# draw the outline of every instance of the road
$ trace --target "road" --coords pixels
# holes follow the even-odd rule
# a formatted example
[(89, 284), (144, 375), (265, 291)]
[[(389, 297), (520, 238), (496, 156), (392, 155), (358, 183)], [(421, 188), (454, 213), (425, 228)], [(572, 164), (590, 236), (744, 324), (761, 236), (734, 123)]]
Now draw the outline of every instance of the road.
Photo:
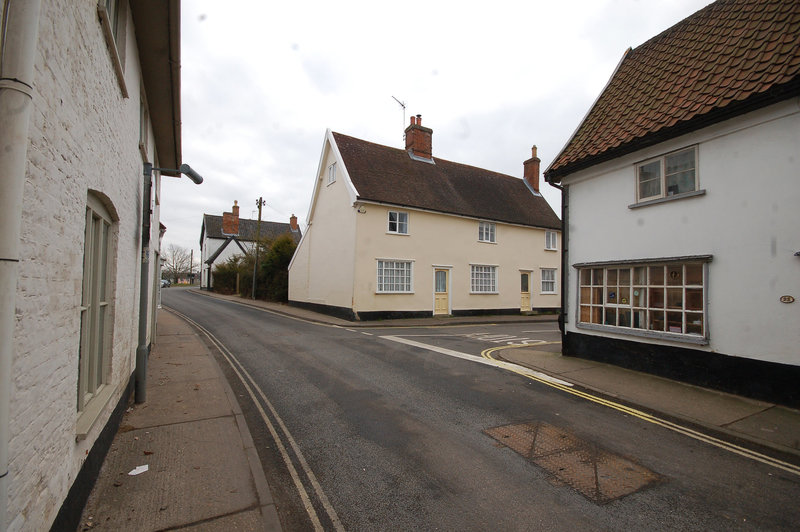
[(350, 329), (314, 324), (184, 290), (163, 290), (163, 304), (201, 325), (239, 399), (268, 478), (285, 530), (797, 530), (800, 523), (800, 478), (595, 403), (562, 392), (496, 366), (479, 356), (483, 350), (510, 341), (546, 342), (559, 339), (553, 323), (424, 328)]

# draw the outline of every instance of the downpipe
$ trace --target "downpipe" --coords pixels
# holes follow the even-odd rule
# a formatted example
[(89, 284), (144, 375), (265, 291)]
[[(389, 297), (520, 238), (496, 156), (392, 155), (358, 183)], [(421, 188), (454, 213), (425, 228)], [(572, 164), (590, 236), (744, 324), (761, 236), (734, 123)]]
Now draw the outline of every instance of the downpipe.
[(0, 530), (7, 530), (9, 524), (7, 514), (9, 478), (10, 404), (12, 382), (11, 371), (14, 353), (14, 336), (17, 286), (19, 271), (19, 248), (23, 194), (26, 171), (29, 121), (31, 113), (35, 55), (38, 39), (38, 25), (41, 0), (5, 0), (0, 21), (0, 121), (0, 212)]
[(136, 352), (135, 381), (134, 388), (135, 403), (140, 404), (146, 402), (146, 384), (147, 364), (149, 353), (149, 344), (147, 343), (148, 309), (150, 254), (151, 212), (150, 207), (152, 183), (152, 169), (145, 166), (143, 178), (142, 231), (140, 285), (139, 317), (138, 332), (138, 346)]

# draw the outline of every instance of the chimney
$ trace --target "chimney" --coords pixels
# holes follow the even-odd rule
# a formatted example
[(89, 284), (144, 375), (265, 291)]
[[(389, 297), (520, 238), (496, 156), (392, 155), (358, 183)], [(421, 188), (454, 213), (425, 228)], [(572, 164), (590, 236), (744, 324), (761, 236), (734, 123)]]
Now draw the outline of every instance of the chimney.
[(539, 182), (540, 160), (537, 156), (537, 148), (534, 144), (532, 148), (532, 155), (531, 159), (524, 161), (524, 171), (523, 175), (524, 179), (528, 185), (534, 192), (539, 193)]
[(411, 116), (411, 122), (405, 131), (406, 149), (410, 156), (415, 157), (432, 160), (432, 129), (421, 126), (421, 115)]
[(232, 208), (232, 212), (224, 212), (222, 222), (222, 234), (226, 236), (239, 236), (239, 209), (238, 202), (234, 200), (234, 204)]
[(290, 228), (292, 232), (296, 232), (300, 229), (297, 223), (297, 218), (293, 213), (290, 219)]

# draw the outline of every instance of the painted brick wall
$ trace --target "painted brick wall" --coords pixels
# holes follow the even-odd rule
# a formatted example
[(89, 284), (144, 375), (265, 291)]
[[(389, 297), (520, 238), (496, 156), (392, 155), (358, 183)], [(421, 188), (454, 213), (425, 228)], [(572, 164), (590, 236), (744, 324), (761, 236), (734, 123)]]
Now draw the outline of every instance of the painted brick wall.
[[(134, 368), (137, 339), (140, 251), (138, 233), (141, 222), (142, 156), (138, 148), (139, 128), (140, 73), (132, 23), (128, 15), (125, 75), (129, 98), (123, 97), (98, 17), (96, 0), (50, 0), (42, 2), (35, 72), (34, 107), (29, 128), (28, 164), (23, 203), (20, 272), (17, 295), (15, 348), (12, 371), (10, 446), (9, 530), (46, 530), (56, 515), (88, 453), (116, 405)], [(113, 307), (112, 371), (111, 384), (116, 389), (85, 441), (76, 442), (78, 361), (86, 199), (90, 189), (109, 199), (111, 212), (117, 215), (112, 273)], [(158, 219), (154, 220), (154, 243), (158, 243)]]

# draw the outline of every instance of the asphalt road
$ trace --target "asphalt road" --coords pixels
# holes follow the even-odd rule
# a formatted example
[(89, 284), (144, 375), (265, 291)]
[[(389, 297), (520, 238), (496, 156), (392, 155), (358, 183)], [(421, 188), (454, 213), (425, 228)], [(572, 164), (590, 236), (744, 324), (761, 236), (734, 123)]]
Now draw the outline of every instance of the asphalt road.
[(553, 323), (428, 328), (350, 329), (318, 325), (178, 289), (163, 290), (163, 304), (191, 318), (204, 329), (239, 400), (260, 455), (285, 530), (797, 530), (800, 525), (800, 478), (532, 381), (479, 359), (482, 350), (511, 341), (547, 342), (559, 339)]

